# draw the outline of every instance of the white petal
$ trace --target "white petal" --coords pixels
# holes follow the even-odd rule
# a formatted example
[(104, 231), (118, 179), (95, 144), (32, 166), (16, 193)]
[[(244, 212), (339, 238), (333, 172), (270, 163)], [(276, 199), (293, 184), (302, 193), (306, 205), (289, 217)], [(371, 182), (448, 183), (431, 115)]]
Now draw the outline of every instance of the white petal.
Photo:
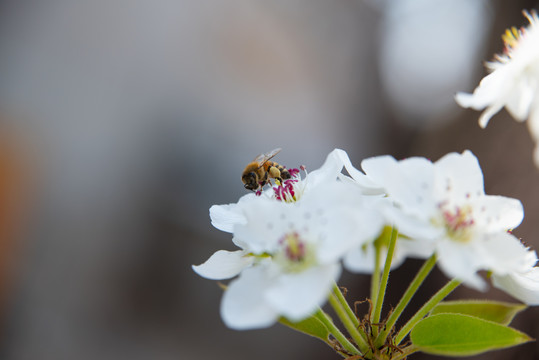
[[(374, 240), (382, 230), (384, 223), (382, 215), (377, 209), (378, 197), (369, 197), (362, 195), (361, 190), (354, 184), (336, 182), (326, 185), (324, 192), (318, 196), (309, 198), (309, 202), (301, 203), (300, 208), (306, 207), (312, 214), (309, 222), (305, 222), (304, 227), (310, 228), (312, 233), (316, 235), (318, 261), (325, 264), (337, 261), (348, 251), (357, 247), (366, 242)], [(303, 222), (303, 219), (298, 219), (298, 222)]]
[(455, 100), (461, 107), (465, 108), (469, 108), (473, 106), (476, 110), (478, 109), (482, 109), (487, 106), (488, 103), (484, 103), (476, 105), (476, 99), (473, 95), (473, 94), (461, 92), (458, 92), (455, 96)]
[[(375, 267), (375, 250), (373, 244), (369, 244), (360, 248), (357, 248), (347, 253), (343, 260), (343, 264), (347, 270), (356, 273), (368, 274), (372, 273)], [(404, 252), (400, 250), (398, 245), (395, 250), (391, 264), (391, 269), (397, 268), (399, 266), (403, 263), (406, 257)], [(381, 254), (380, 269), (383, 269), (387, 253), (387, 248), (383, 247)]]
[(354, 167), (351, 162), (346, 152), (340, 149), (336, 149), (336, 154), (340, 159), (348, 173), (354, 181), (366, 191), (366, 193), (373, 194), (380, 194), (382, 191), (382, 189), (378, 183), (374, 182), (368, 177), (363, 173)]
[(343, 260), (343, 264), (348, 271), (356, 273), (362, 273), (369, 274), (373, 272), (375, 265), (375, 253), (373, 244), (359, 248), (353, 250), (346, 254)]
[(411, 239), (399, 238), (397, 244), (399, 253), (400, 252), (407, 257), (422, 259), (426, 259), (430, 257), (434, 253), (435, 249), (435, 242), (431, 241), (423, 241), (416, 239)]
[(527, 119), (530, 111), (530, 107), (534, 99), (537, 90), (527, 76), (525, 76), (519, 80), (518, 87), (512, 91), (508, 94), (505, 107), (514, 119), (521, 122)]
[(508, 92), (510, 91), (510, 86), (507, 82), (511, 83), (507, 69), (502, 68), (493, 72), (482, 79), (479, 85), (474, 91), (472, 95), (468, 94), (459, 93), (455, 98), (458, 104), (466, 108), (470, 107), (476, 110), (486, 109), (481, 115), (479, 119), (480, 126), (484, 128), (488, 123), (491, 117), (496, 113), (501, 110), (505, 103), (504, 101)]
[[(363, 227), (355, 221), (359, 218), (354, 215), (352, 211), (340, 211), (334, 210), (326, 216), (328, 226), (317, 231), (318, 239), (317, 258), (319, 262), (325, 264), (337, 261), (349, 251), (354, 248), (361, 245), (364, 241), (361, 233), (364, 229), (366, 233), (372, 234), (370, 225), (379, 225), (378, 229), (382, 229), (383, 222), (376, 224), (372, 223), (367, 226)], [(377, 234), (372, 236), (373, 240)]]
[(335, 149), (328, 155), (323, 165), (319, 169), (309, 172), (306, 179), (306, 189), (310, 188), (329, 181), (334, 181), (341, 172), (343, 167), (343, 163), (341, 159), (341, 152), (346, 154), (343, 150)]
[(240, 330), (263, 328), (271, 326), (277, 319), (279, 314), (267, 304), (264, 298), (264, 292), (270, 282), (263, 270), (265, 268), (256, 266), (245, 270), (238, 279), (231, 282), (224, 294), (221, 304), (221, 315), (223, 320), (227, 326), (233, 329)]
[(237, 204), (230, 204), (226, 205), (214, 205), (210, 208), (210, 212), (211, 224), (216, 228), (220, 230), (225, 232), (232, 233), (235, 224), (241, 224), (246, 222), (246, 220), (242, 213), (239, 210)]
[[(377, 186), (381, 188), (385, 188), (387, 180), (394, 176), (396, 170), (397, 162), (393, 157), (388, 155), (366, 158), (361, 163), (361, 167), (364, 171), (370, 181)], [(350, 170), (346, 165), (345, 161), (345, 167), (352, 177), (354, 177), (356, 173), (359, 173), (359, 171), (352, 167), (350, 163)]]
[(473, 212), (474, 225), (479, 228), (485, 231), (492, 232), (505, 231), (517, 227), (522, 221), (524, 216), (524, 212), (522, 204), (519, 200), (500, 196), (484, 196), (482, 197), (473, 199), (468, 203), (472, 206)]
[(524, 273), (513, 273), (502, 275), (492, 274), (492, 284), (496, 287), (506, 292), (526, 304), (531, 305), (539, 305), (539, 268), (535, 267)]
[(484, 195), (484, 186), (483, 175), (477, 159), (470, 151), (465, 151), (461, 154), (457, 153), (449, 153), (434, 163), (436, 174), (436, 192), (443, 195), (445, 197), (438, 200), (458, 203), (462, 200)]
[(476, 272), (482, 268), (481, 257), (473, 243), (461, 243), (446, 239), (439, 242), (437, 246), (438, 263), (442, 271), (451, 279), (457, 279), (464, 282), (468, 286), (482, 291), (486, 291), (486, 284)]
[(196, 273), (203, 277), (214, 280), (228, 279), (237, 275), (245, 268), (249, 266), (253, 263), (254, 259), (252, 256), (246, 256), (246, 252), (242, 250), (232, 252), (223, 250), (219, 250), (212, 255), (206, 262), (200, 265), (193, 265), (192, 268)]
[(340, 265), (336, 264), (331, 265), (315, 267), (296, 274), (282, 274), (278, 279), (266, 292), (266, 301), (282, 315), (293, 321), (298, 321), (307, 317), (317, 310), (326, 300), (334, 283), (340, 275)]
[(433, 212), (437, 211), (437, 205), (434, 201), (433, 194), (434, 170), (433, 164), (428, 159), (416, 157), (410, 158), (397, 162), (391, 157), (385, 156), (363, 160), (362, 166), (369, 177), (375, 182), (381, 184), (391, 199), (406, 213), (410, 215), (416, 216), (422, 220), (427, 221), (433, 216)]
[(303, 196), (300, 201), (294, 204), (289, 204), (286, 208), (291, 213), (287, 215), (286, 223), (290, 222), (296, 231), (313, 235), (319, 249), (318, 253), (324, 258), (323, 263), (333, 262), (342, 256), (344, 252), (356, 246), (367, 239), (375, 238), (381, 230), (383, 225), (383, 218), (376, 208), (376, 201), (380, 197), (364, 196), (361, 189), (357, 184), (335, 180), (318, 187)]
[(247, 221), (245, 217), (243, 209), (245, 205), (254, 202), (265, 201), (268, 198), (261, 196), (257, 196), (252, 192), (241, 197), (237, 203), (235, 203), (224, 205), (213, 205), (210, 209), (210, 216), (212, 225), (222, 231), (232, 233), (235, 225), (240, 224), (245, 224)]
[(260, 254), (266, 252), (273, 252), (278, 243), (279, 239), (283, 236), (288, 229), (288, 226), (292, 221), (286, 217), (293, 209), (291, 204), (287, 204), (273, 199), (265, 198), (260, 197), (256, 202), (254, 201), (242, 205), (242, 210), (246, 220), (246, 224), (237, 224), (234, 228), (234, 243), (241, 247), (245, 250), (256, 254)]
[(431, 218), (434, 213), (437, 213), (437, 203), (435, 202), (434, 191), (435, 171), (433, 163), (426, 158), (416, 157), (412, 157), (400, 161), (398, 165), (399, 173), (394, 175), (392, 179), (391, 188), (388, 184), (388, 191), (391, 197), (402, 206), (402, 210), (423, 219)]
[(478, 122), (481, 128), (486, 128), (486, 127), (492, 116), (499, 112), (503, 107), (505, 105), (501, 102), (497, 102), (492, 105), (488, 107), (487, 108), (480, 116), (478, 120)]
[(521, 243), (519, 239), (509, 233), (503, 232), (485, 235), (484, 234), (483, 239), (479, 239), (478, 244), (481, 248), (481, 253), (477, 254), (481, 259), (483, 269), (489, 270), (496, 274), (501, 275), (512, 272), (522, 272), (534, 266), (537, 260), (536, 254)]
[(474, 90), (473, 94), (459, 93), (455, 96), (456, 102), (461, 106), (467, 108), (472, 108), (476, 110), (480, 110), (483, 109), (497, 100), (501, 99), (505, 91), (504, 81), (506, 72), (501, 72), (493, 72), (482, 79), (478, 87)]
[(364, 207), (351, 208), (349, 211), (353, 216), (353, 222), (357, 228), (355, 231), (357, 237), (357, 241), (361, 244), (372, 241), (377, 238), (382, 231), (385, 225), (385, 221), (380, 208), (376, 207), (376, 205), (381, 203), (377, 201), (368, 201), (376, 199), (366, 199), (366, 203)]
[(430, 221), (430, 218), (419, 218), (415, 216), (404, 213), (402, 210), (394, 207), (386, 207), (383, 211), (388, 223), (396, 227), (400, 233), (414, 239), (423, 240), (429, 240), (433, 242), (440, 238), (446, 232), (442, 227), (436, 226)]
[(351, 205), (355, 206), (360, 204), (364, 196), (361, 189), (356, 184), (349, 182), (345, 182), (337, 181), (335, 177), (332, 181), (328, 181), (315, 188), (311, 188), (309, 192), (305, 192), (298, 205), (305, 208), (310, 207), (311, 209), (324, 207), (322, 208), (336, 207), (340, 208)]

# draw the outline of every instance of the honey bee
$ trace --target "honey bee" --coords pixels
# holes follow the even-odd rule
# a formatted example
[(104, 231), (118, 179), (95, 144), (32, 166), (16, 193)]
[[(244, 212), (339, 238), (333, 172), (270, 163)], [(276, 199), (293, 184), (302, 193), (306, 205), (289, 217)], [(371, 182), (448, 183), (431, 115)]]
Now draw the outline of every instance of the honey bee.
[(246, 166), (242, 174), (242, 182), (244, 183), (244, 187), (249, 190), (255, 191), (261, 188), (268, 183), (271, 183), (271, 178), (278, 180), (281, 184), (283, 179), (290, 179), (291, 176), (288, 170), (284, 167), (275, 162), (269, 160), (282, 150), (278, 148), (266, 153), (258, 155), (255, 159)]

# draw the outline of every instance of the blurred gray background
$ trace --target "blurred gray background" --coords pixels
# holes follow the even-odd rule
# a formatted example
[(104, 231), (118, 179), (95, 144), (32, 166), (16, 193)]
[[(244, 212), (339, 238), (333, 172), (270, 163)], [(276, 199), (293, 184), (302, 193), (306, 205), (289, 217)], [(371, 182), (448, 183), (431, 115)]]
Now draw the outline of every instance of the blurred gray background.
[[(0, 153), (0, 175), (7, 179), (0, 190), (0, 215), (8, 220), (0, 222), (0, 358), (12, 360), (47, 359), (337, 359), (331, 348), (276, 324), (270, 329), (239, 332), (225, 328), (218, 314), (222, 291), (216, 282), (197, 277), (190, 265), (204, 262), (216, 249), (234, 249), (229, 236), (210, 226), (208, 210), (211, 205), (234, 202), (245, 193), (239, 177), (244, 166), (258, 154), (280, 146), (283, 150), (276, 160), (286, 166), (316, 169), (335, 146), (346, 150), (356, 165), (365, 157), (387, 153), (399, 158), (414, 155), (437, 159), (449, 151), (473, 150), (485, 171), (486, 192), (522, 199), (527, 217), (515, 233), (531, 246), (539, 249), (539, 174), (532, 161), (533, 144), (525, 126), (512, 121), (504, 110), (482, 131), (477, 124), (478, 112), (459, 109), (452, 97), (458, 91), (472, 91), (485, 72), (482, 63), (503, 48), (500, 36), (507, 27), (527, 24), (520, 10), (537, 8), (537, 1), (395, 0), (271, 0), (190, 0), (5, 1), (0, 2)], [(389, 300), (394, 306), (421, 263), (410, 260), (390, 277)], [(534, 343), (482, 356), (476, 359), (539, 358), (538, 344)], [(344, 274), (341, 283), (350, 289), (350, 299), (363, 299), (368, 295), (369, 277)], [(514, 322), (516, 327), (537, 338), (539, 334), (539, 311), (531, 307)], [(417, 296), (423, 301), (446, 282), (442, 274), (436, 271)], [(461, 288), (452, 297), (512, 299), (494, 289), (484, 294)], [(416, 359), (437, 358), (420, 355)]]

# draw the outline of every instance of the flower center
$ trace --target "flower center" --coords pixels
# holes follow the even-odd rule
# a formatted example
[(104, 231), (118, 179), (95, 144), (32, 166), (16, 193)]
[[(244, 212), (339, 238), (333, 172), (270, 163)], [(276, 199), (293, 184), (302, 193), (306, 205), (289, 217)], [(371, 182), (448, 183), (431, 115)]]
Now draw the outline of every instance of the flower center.
[(281, 247), (275, 256), (276, 262), (280, 263), (286, 272), (300, 272), (311, 266), (315, 260), (312, 247), (300, 237), (296, 231), (286, 234), (278, 241)]
[(463, 207), (456, 207), (453, 211), (445, 209), (442, 212), (443, 217), (447, 231), (449, 237), (456, 241), (463, 242), (467, 242), (470, 238), (470, 227), (474, 225), (474, 220), (472, 216), (472, 210), (468, 205)]
[(289, 261), (294, 262), (300, 262), (304, 259), (305, 255), (305, 242), (301, 241), (297, 233), (292, 233), (284, 236), (280, 241), (283, 246), (286, 257)]

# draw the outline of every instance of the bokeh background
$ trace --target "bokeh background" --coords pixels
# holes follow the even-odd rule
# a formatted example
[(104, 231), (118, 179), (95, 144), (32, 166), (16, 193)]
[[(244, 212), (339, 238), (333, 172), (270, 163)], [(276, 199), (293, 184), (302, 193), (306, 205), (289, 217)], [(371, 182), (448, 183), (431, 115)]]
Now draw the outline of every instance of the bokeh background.
[[(520, 198), (527, 216), (515, 233), (531, 246), (539, 248), (539, 174), (532, 161), (533, 145), (525, 125), (516, 123), (502, 110), (484, 131), (477, 126), (478, 112), (459, 109), (452, 97), (458, 91), (471, 91), (485, 72), (482, 63), (503, 49), (500, 36), (506, 28), (527, 24), (520, 10), (538, 8), (537, 1), (439, 0), (228, 0), (160, 0), (28, 1), (4, 0), (0, 2), (0, 358), (12, 360), (41, 359), (158, 359), (338, 359), (325, 345), (278, 325), (262, 330), (239, 332), (225, 328), (219, 316), (220, 289), (215, 282), (198, 277), (191, 269), (219, 249), (234, 249), (229, 236), (210, 226), (208, 210), (211, 205), (234, 202), (245, 193), (239, 177), (246, 163), (260, 153), (282, 146), (277, 161), (289, 167), (317, 168), (334, 147), (346, 149), (356, 165), (367, 156), (390, 154), (398, 158), (417, 155), (435, 160), (450, 151), (472, 150), (478, 157), (485, 174), (486, 192)], [(421, 262), (409, 260), (391, 276), (388, 297), (394, 306)], [(475, 359), (539, 359), (538, 343), (479, 356)], [(365, 299), (369, 277), (345, 274), (342, 279), (351, 299)], [(539, 338), (539, 310), (531, 308), (515, 320), (515, 327)], [(436, 270), (417, 296), (423, 301), (446, 282), (445, 277)], [(451, 297), (511, 299), (495, 289), (485, 294), (460, 287)], [(418, 354), (416, 359), (436, 359)]]

